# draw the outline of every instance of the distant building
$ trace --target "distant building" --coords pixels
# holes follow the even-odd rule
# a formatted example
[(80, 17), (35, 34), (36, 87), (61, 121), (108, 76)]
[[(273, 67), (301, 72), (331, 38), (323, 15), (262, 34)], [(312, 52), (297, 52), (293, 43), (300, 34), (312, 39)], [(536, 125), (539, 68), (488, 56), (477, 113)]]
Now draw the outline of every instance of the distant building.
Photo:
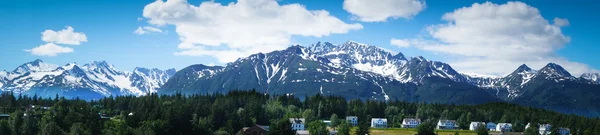
[(309, 131), (307, 130), (297, 130), (296, 133), (296, 135), (309, 135)]
[(551, 134), (551, 125), (549, 124), (543, 124), (539, 126), (539, 131), (540, 135), (547, 135)]
[(486, 126), (488, 130), (489, 131), (498, 131), (496, 130), (497, 124), (492, 122), (488, 122), (487, 124), (486, 122)]
[(8, 119), (10, 116), (10, 114), (0, 114), (0, 118), (4, 118)]
[(256, 126), (248, 127), (244, 127), (243, 130), (243, 134), (246, 135), (267, 135), (267, 134), (269, 131), (269, 126), (255, 125)]
[(385, 118), (372, 118), (371, 123), (371, 127), (376, 128), (386, 128), (387, 126), (387, 119)]
[(568, 128), (564, 128), (560, 127), (562, 128), (558, 128), (559, 135), (570, 135), (570, 129)]
[(358, 117), (356, 116), (347, 116), (346, 119), (351, 126), (357, 126), (358, 124)]
[(291, 124), (292, 122), (292, 129), (297, 131), (300, 130), (305, 130), (305, 118), (289, 118), (290, 122)]
[(331, 120), (323, 120), (323, 121), (327, 126), (331, 126), (331, 122), (332, 124)]
[(469, 129), (474, 131), (475, 130), (480, 126), (485, 126), (487, 125), (483, 122), (471, 122)]
[(404, 120), (403, 118), (402, 124), (402, 128), (415, 128), (419, 125), (421, 124), (421, 120), (420, 119), (412, 118), (405, 118)]
[[(540, 135), (547, 135), (551, 134), (551, 127), (553, 127), (549, 124), (539, 124), (539, 128), (538, 130)], [(528, 123), (525, 128), (526, 129), (530, 128), (531, 124), (532, 123)]]
[(458, 126), (456, 121), (454, 120), (439, 120), (437, 124), (437, 129), (458, 129)]
[(510, 123), (498, 123), (496, 127), (496, 131), (507, 132), (513, 131), (512, 130), (512, 124)]

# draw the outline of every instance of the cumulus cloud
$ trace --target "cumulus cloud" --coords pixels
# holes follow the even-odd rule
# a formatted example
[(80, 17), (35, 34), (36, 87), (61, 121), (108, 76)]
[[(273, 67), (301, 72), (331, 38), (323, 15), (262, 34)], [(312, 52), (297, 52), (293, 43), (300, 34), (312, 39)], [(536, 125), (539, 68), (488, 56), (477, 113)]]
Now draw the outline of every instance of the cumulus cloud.
[(140, 35), (152, 33), (162, 33), (164, 32), (160, 29), (155, 27), (147, 26), (143, 26), (145, 27), (139, 27), (132, 33)]
[(67, 28), (59, 31), (47, 30), (45, 30), (42, 34), (42, 40), (49, 43), (65, 44), (72, 45), (78, 45), (82, 43), (80, 42), (87, 42), (87, 38), (85, 34), (80, 32), (74, 32), (74, 30), (71, 26), (67, 26)]
[(419, 0), (344, 0), (343, 9), (352, 14), (357, 19), (361, 21), (368, 22), (383, 22), (390, 18), (396, 19), (400, 18), (404, 18), (409, 19), (416, 15), (424, 9), (426, 5), (425, 1)]
[(555, 25), (561, 27), (565, 26), (569, 26), (570, 24), (568, 20), (566, 19), (555, 17), (554, 20), (553, 19)]
[(407, 39), (411, 45), (423, 50), (450, 55), (457, 59), (449, 61), (458, 71), (500, 75), (504, 75), (510, 73), (520, 65), (524, 63), (529, 65), (534, 68), (540, 68), (550, 62), (558, 63), (574, 74), (578, 74), (594, 70), (584, 64), (570, 61), (556, 54), (556, 51), (562, 48), (570, 42), (570, 37), (564, 35), (558, 25), (550, 24), (548, 20), (544, 19), (537, 8), (533, 7), (521, 2), (509, 2), (505, 4), (496, 4), (489, 2), (484, 3), (476, 3), (468, 7), (459, 8), (452, 12), (447, 13), (441, 18), (449, 23), (430, 26), (426, 28), (427, 34), (433, 39)]
[(410, 47), (410, 42), (407, 40), (401, 39), (397, 39), (393, 38), (392, 40), (391, 38), (390, 44), (394, 46), (400, 47), (401, 48), (405, 48)]
[(39, 56), (55, 56), (58, 54), (63, 53), (67, 53), (74, 52), (74, 50), (72, 48), (59, 46), (53, 43), (47, 43), (34, 48), (33, 48), (29, 50), (24, 50), (27, 52), (31, 52), (31, 54)]
[(198, 5), (191, 5), (185, 0), (158, 0), (149, 4), (144, 7), (143, 16), (147, 19), (148, 23), (155, 25), (174, 25), (181, 43), (178, 47), (183, 51), (175, 53), (178, 55), (199, 56), (211, 56), (216, 58), (221, 62), (230, 62), (235, 60), (240, 57), (259, 52), (267, 52), (287, 47), (290, 44), (292, 36), (309, 36), (320, 37), (338, 33), (346, 33), (352, 30), (362, 29), (364, 27), (359, 24), (348, 24), (333, 16), (324, 10), (308, 10), (303, 5), (297, 4), (289, 4), (281, 5), (275, 0), (240, 0), (226, 4), (217, 3), (213, 1), (205, 1)]

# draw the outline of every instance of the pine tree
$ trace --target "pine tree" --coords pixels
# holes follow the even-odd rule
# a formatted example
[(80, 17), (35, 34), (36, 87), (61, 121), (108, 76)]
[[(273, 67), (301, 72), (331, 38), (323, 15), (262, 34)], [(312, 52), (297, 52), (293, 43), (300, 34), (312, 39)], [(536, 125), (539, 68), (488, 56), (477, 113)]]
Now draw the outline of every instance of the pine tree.
[(69, 135), (90, 135), (92, 134), (90, 130), (89, 130), (81, 123), (76, 123), (72, 125), (68, 134)]
[(340, 135), (350, 135), (350, 124), (346, 121), (342, 121), (339, 126), (338, 133)]
[(434, 121), (430, 119), (428, 120), (427, 120), (421, 123), (421, 124), (417, 126), (417, 134), (420, 135), (435, 135), (434, 131), (435, 127)]
[(46, 123), (41, 132), (41, 135), (61, 135), (65, 134), (64, 131), (53, 122), (51, 122), (47, 124)]
[(487, 135), (489, 134), (488, 130), (485, 125), (481, 124), (476, 128), (476, 131), (477, 135)]
[(285, 119), (282, 119), (275, 123), (274, 123), (270, 126), (270, 130), (268, 134), (273, 135), (294, 135), (296, 131), (292, 130), (292, 125), (289, 120)]
[(329, 133), (324, 122), (316, 120), (317, 121), (313, 121), (308, 124), (308, 129), (310, 134), (313, 135), (328, 135)]
[(332, 114), (330, 118), (331, 123), (331, 127), (335, 129), (340, 123), (340, 118), (339, 120), (338, 115), (334, 114)]

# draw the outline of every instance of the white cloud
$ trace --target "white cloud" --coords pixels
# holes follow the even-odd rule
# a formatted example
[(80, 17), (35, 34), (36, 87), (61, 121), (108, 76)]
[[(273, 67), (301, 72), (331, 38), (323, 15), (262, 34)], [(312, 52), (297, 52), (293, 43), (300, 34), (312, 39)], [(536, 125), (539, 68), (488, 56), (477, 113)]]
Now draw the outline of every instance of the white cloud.
[(152, 33), (163, 33), (163, 31), (162, 30), (155, 27), (147, 26), (143, 26), (145, 27), (138, 27), (133, 33), (140, 35)]
[(31, 52), (31, 54), (39, 56), (55, 56), (58, 54), (63, 53), (67, 53), (74, 52), (74, 50), (72, 48), (59, 46), (53, 43), (47, 43), (34, 48), (33, 48), (29, 50), (24, 50), (27, 52)]
[(569, 19), (566, 19), (555, 17), (554, 20), (553, 19), (555, 25), (561, 27), (565, 26), (569, 26), (570, 24), (568, 20)]
[(416, 39), (404, 40), (410, 42), (411, 45), (423, 50), (450, 55), (456, 59), (450, 62), (458, 71), (500, 75), (504, 75), (510, 73), (520, 65), (524, 63), (534, 68), (540, 68), (550, 62), (558, 63), (575, 75), (594, 70), (584, 64), (570, 61), (556, 54), (556, 51), (563, 47), (570, 42), (570, 37), (563, 35), (559, 26), (550, 24), (549, 21), (543, 18), (537, 8), (533, 7), (521, 2), (509, 2), (505, 4), (498, 5), (490, 2), (480, 4), (476, 3), (468, 7), (461, 8), (443, 15), (442, 19), (449, 22), (445, 24), (434, 25), (427, 27), (428, 36), (432, 37), (434, 40)]
[(383, 22), (390, 18), (396, 19), (399, 18), (404, 18), (409, 19), (416, 15), (424, 9), (426, 5), (425, 1), (419, 0), (344, 0), (343, 7), (346, 11), (354, 15), (355, 18), (361, 21), (368, 22)]
[(409, 45), (411, 45), (409, 41), (402, 39), (397, 39), (393, 38), (392, 40), (391, 38), (390, 44), (394, 46), (395, 46), (402, 48), (406, 48), (411, 46)]
[(185, 0), (158, 0), (145, 6), (143, 16), (148, 19), (149, 23), (155, 25), (174, 25), (182, 43), (178, 47), (183, 51), (175, 53), (178, 55), (201, 56), (207, 55), (217, 58), (221, 62), (228, 62), (233, 61), (240, 57), (259, 52), (267, 52), (287, 47), (290, 44), (292, 36), (309, 36), (320, 37), (338, 33), (346, 33), (351, 30), (363, 29), (361, 24), (348, 24), (333, 16), (324, 10), (308, 10), (303, 5), (297, 4), (292, 4), (280, 5), (276, 0), (239, 0), (235, 3), (223, 4), (212, 1), (204, 1), (199, 6), (191, 5)]
[(67, 26), (67, 28), (59, 31), (47, 30), (45, 30), (42, 34), (42, 40), (46, 42), (52, 43), (63, 44), (74, 45), (78, 45), (82, 43), (80, 42), (87, 42), (87, 38), (85, 34), (81, 32), (74, 32), (74, 30), (71, 26)]

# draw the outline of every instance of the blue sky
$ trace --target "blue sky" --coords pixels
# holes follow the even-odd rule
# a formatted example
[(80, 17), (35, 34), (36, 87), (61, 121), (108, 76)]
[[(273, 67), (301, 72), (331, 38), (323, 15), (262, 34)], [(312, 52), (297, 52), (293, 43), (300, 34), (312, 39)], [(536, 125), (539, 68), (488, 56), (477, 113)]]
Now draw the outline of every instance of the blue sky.
[[(211, 64), (222, 65), (223, 61), (209, 55), (192, 56), (175, 54), (184, 51), (177, 46), (183, 42), (179, 39), (183, 36), (175, 29), (181, 25), (170, 24), (160, 25), (148, 21), (155, 18), (143, 16), (145, 6), (156, 1), (152, 0), (129, 0), (125, 1), (109, 0), (57, 0), (53, 1), (43, 0), (22, 0), (18, 1), (7, 1), (0, 5), (0, 27), (2, 27), (0, 45), (2, 49), (0, 56), (0, 70), (11, 71), (19, 65), (35, 59), (41, 59), (48, 63), (52, 63), (60, 65), (70, 62), (83, 63), (89, 63), (93, 61), (104, 60), (122, 70), (132, 70), (136, 67), (144, 67), (165, 69), (170, 68), (180, 69), (193, 64)], [(305, 36), (298, 34), (292, 34), (289, 43), (294, 44), (309, 45), (318, 41), (326, 41), (338, 44), (350, 40), (382, 47), (397, 52), (401, 52), (409, 57), (423, 56), (429, 59), (464, 65), (461, 61), (484, 57), (483, 61), (492, 61), (486, 56), (470, 56), (444, 51), (429, 49), (424, 45), (420, 46), (400, 47), (391, 45), (390, 39), (417, 39), (446, 44), (444, 38), (434, 37), (425, 29), (430, 26), (448, 24), (447, 20), (442, 20), (442, 16), (463, 7), (470, 7), (474, 3), (483, 3), (487, 1), (473, 0), (450, 1), (446, 0), (428, 0), (424, 2), (425, 8), (419, 11), (414, 16), (406, 17), (388, 18), (384, 21), (373, 22), (363, 21), (344, 9), (344, 0), (279, 0), (277, 4), (282, 5), (298, 3), (304, 6), (308, 10), (326, 10), (330, 15), (346, 24), (360, 24), (362, 28), (339, 33), (330, 33), (326, 36)], [(600, 51), (599, 40), (600, 34), (595, 31), (600, 29), (596, 22), (600, 19), (597, 14), (599, 3), (580, 0), (569, 1), (557, 0), (542, 1), (536, 0), (523, 1), (523, 3), (539, 10), (539, 14), (551, 24), (555, 17), (567, 19), (570, 25), (559, 27), (563, 35), (569, 37), (570, 41), (560, 44), (550, 52), (546, 52), (541, 55), (535, 55), (541, 57), (553, 57), (553, 59), (540, 58), (545, 62), (556, 62), (576, 72), (590, 72), (600, 68), (600, 62), (597, 58)], [(70, 25), (76, 32), (85, 33), (88, 42), (83, 42), (79, 45), (57, 45), (72, 48), (73, 52), (56, 54), (56, 56), (37, 56), (26, 50), (48, 43), (40, 38), (45, 30), (59, 31), (65, 28)], [(528, 60), (501, 59), (511, 62), (505, 68), (512, 70), (516, 69), (515, 63), (526, 63), (534, 68), (541, 68), (541, 64)], [(141, 35), (133, 33), (137, 28), (146, 26), (157, 28), (163, 32), (151, 32)], [(494, 72), (474, 70), (472, 66), (465, 65), (458, 69), (465, 72), (476, 72), (484, 74), (499, 74)], [(196, 6), (200, 5), (201, 0), (189, 0), (189, 4)], [(475, 68), (492, 66), (489, 64), (475, 63)], [(489, 1), (494, 4), (503, 5), (508, 1)], [(232, 1), (215, 0), (225, 6)], [(575, 66), (586, 66), (581, 68)]]

